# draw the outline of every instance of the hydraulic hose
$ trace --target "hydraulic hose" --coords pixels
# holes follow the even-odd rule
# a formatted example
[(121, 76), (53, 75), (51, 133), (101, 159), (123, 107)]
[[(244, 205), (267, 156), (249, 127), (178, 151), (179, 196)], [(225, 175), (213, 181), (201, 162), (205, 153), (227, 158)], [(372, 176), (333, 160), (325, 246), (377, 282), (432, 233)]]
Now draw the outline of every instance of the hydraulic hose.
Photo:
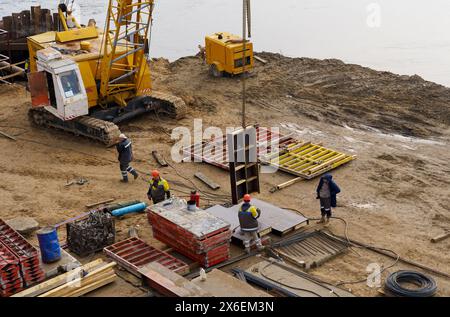
[[(434, 279), (430, 277), (419, 272), (402, 270), (394, 273), (389, 276), (386, 281), (385, 285), (385, 289), (390, 293), (397, 296), (406, 297), (431, 297), (436, 293), (437, 289), (437, 285)], [(401, 285), (403, 283), (408, 283), (416, 285), (420, 288), (414, 289), (406, 288)]]

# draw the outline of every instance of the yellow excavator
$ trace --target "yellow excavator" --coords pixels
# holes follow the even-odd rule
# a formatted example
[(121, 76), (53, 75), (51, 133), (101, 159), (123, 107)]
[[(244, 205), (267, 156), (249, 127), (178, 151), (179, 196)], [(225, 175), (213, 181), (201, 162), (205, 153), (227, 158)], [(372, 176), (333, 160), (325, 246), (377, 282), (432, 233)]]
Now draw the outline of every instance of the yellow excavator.
[(81, 26), (72, 15), (69, 1), (61, 1), (58, 8), (61, 30), (43, 33), (28, 38), (28, 46), (30, 57), (29, 87), (31, 92), (32, 106), (29, 112), (30, 120), (39, 126), (57, 128), (100, 141), (109, 146), (115, 144), (120, 133), (117, 124), (148, 112), (162, 113), (178, 119), (185, 116), (186, 106), (182, 99), (168, 94), (153, 91), (150, 71), (147, 59), (149, 38), (155, 0), (109, 0), (107, 18), (103, 31), (91, 23), (87, 26)]

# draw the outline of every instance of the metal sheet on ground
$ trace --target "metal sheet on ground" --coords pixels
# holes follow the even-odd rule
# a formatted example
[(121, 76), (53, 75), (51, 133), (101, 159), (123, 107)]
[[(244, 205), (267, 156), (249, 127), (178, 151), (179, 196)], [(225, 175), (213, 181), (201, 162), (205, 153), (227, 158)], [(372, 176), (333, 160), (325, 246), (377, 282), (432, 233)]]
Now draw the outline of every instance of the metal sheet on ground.
[[(284, 209), (278, 207), (258, 199), (253, 198), (251, 202), (252, 204), (261, 210), (261, 215), (258, 220), (272, 227), (272, 232), (282, 235), (295, 230), (307, 224), (308, 219), (292, 211)], [(237, 215), (241, 205), (236, 205), (228, 209)]]
[[(325, 283), (314, 282), (304, 277), (299, 276), (271, 263), (267, 261), (262, 261), (246, 270), (248, 272), (288, 290), (302, 297), (354, 297), (354, 295), (344, 290)], [(286, 264), (282, 264), (287, 266)]]
[[(241, 232), (239, 225), (239, 221), (237, 212), (232, 211), (232, 210), (219, 205), (217, 205), (205, 210), (208, 212), (219, 218), (220, 218), (227, 222), (231, 224), (231, 229), (236, 231), (233, 234), (233, 238), (240, 241), (244, 241), (244, 236)], [(272, 231), (271, 227), (259, 220), (259, 228), (258, 232), (260, 236), (264, 236), (268, 234)]]
[(192, 282), (215, 297), (272, 297), (271, 295), (263, 291), (254, 288), (248, 284), (220, 270), (215, 269), (207, 274), (206, 280), (203, 281), (201, 277), (198, 277), (192, 280)]

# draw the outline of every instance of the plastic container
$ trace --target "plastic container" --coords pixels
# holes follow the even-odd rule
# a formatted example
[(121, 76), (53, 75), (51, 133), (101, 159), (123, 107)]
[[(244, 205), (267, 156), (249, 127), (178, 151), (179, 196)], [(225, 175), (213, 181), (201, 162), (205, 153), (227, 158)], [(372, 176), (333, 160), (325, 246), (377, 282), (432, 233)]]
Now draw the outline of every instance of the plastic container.
[(195, 200), (191, 200), (187, 202), (187, 210), (190, 211), (196, 211), (197, 209), (196, 202)]

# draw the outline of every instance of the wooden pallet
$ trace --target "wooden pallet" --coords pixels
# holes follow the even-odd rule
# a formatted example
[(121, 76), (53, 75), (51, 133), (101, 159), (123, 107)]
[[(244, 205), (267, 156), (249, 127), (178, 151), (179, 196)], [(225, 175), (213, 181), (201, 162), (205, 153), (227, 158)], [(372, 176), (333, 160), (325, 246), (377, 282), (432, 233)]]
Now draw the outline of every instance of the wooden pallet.
[(330, 149), (326, 148), (319, 144), (314, 144), (310, 142), (303, 143), (301, 142), (296, 142), (289, 145), (285, 150), (262, 157), (259, 158), (263, 164), (267, 164), (293, 175), (307, 179), (311, 179), (323, 174), (344, 164), (356, 159), (356, 156), (349, 155)]

